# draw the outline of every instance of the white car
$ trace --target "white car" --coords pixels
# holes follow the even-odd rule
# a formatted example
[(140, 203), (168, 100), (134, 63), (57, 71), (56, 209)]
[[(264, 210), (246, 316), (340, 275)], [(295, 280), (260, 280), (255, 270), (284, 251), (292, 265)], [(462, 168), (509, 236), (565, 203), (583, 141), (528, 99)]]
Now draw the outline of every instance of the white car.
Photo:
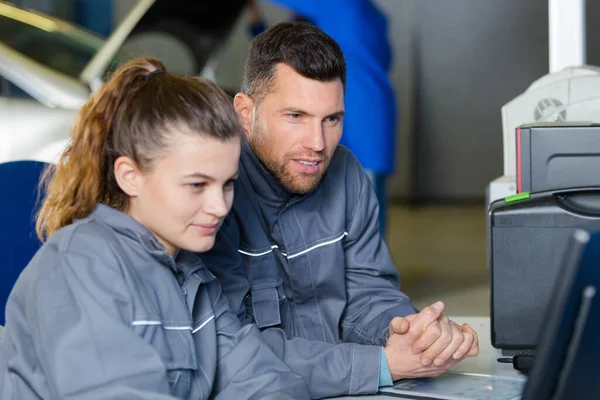
[(155, 0), (139, 1), (109, 39), (105, 41), (61, 20), (21, 9), (5, 3), (0, 4), (0, 162), (22, 159), (32, 159), (49, 162), (55, 162), (69, 139), (76, 112), (101, 84), (104, 73), (119, 57), (117, 53), (123, 42), (139, 20)]
[[(126, 58), (119, 51), (130, 35), (148, 35), (147, 31), (160, 31), (160, 24), (170, 21), (170, 25), (189, 26), (182, 37), (189, 43), (193, 42), (195, 30), (206, 38), (202, 43), (217, 43), (224, 38), (223, 30), (230, 30), (234, 17), (241, 11), (240, 0), (222, 1), (217, 9), (213, 0), (198, 3), (189, 9), (176, 8), (178, 15), (168, 14), (162, 9), (166, 2), (159, 0), (139, 0), (132, 8), (108, 39), (104, 40), (69, 23), (46, 15), (22, 9), (0, 1), (0, 162), (29, 159), (55, 163), (68, 142), (77, 111), (102, 84), (106, 72)], [(202, 19), (215, 18), (222, 21), (220, 33), (202, 32)], [(213, 46), (194, 47), (199, 57), (207, 58)], [(214, 41), (206, 41), (207, 34)], [(175, 34), (167, 32), (172, 39)], [(198, 21), (196, 26), (191, 20)], [(146, 15), (146, 20), (139, 21)], [(156, 14), (165, 18), (159, 19)]]

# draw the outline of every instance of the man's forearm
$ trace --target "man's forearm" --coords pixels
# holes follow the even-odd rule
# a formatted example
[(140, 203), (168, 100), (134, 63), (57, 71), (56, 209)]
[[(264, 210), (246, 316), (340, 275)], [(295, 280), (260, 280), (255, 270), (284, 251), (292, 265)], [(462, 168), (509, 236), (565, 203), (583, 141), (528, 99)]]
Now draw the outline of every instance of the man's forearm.
[(319, 398), (346, 395), (373, 394), (377, 392), (379, 387), (381, 356), (381, 347), (377, 346), (362, 345), (351, 343), (333, 344), (325, 342), (311, 341), (301, 338), (295, 338), (288, 340), (282, 330), (275, 328), (271, 328), (262, 331), (263, 337), (274, 352), (296, 373), (303, 377), (308, 384), (311, 397), (315, 399)]
[(414, 313), (417, 311), (407, 297), (405, 301), (401, 301), (394, 305), (383, 310), (378, 314), (371, 318), (367, 318), (374, 314), (370, 313), (363, 316), (362, 320), (354, 316), (354, 318), (346, 318), (342, 323), (342, 331), (343, 341), (347, 342), (380, 346), (385, 346), (389, 333), (389, 323), (395, 317), (403, 317)]

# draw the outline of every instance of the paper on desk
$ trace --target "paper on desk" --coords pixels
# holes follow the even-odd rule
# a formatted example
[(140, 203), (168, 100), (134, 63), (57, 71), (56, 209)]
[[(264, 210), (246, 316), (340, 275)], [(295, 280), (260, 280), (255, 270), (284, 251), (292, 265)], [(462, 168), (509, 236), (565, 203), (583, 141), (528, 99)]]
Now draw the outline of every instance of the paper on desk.
[(450, 371), (438, 377), (407, 380), (396, 383), (393, 387), (382, 389), (380, 393), (395, 396), (408, 395), (414, 398), (454, 400), (519, 400), (525, 383), (525, 378), (517, 377), (509, 377), (464, 373), (456, 371)]

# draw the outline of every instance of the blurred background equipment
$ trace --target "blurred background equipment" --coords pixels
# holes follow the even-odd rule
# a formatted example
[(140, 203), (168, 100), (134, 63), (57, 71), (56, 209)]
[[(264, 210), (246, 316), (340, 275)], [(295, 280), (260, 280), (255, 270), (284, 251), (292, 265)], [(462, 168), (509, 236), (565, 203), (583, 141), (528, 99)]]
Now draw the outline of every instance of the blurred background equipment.
[(523, 124), (532, 123), (560, 124), (564, 122), (585, 123), (600, 123), (600, 67), (585, 65), (567, 67), (542, 77), (533, 82), (526, 91), (509, 102), (502, 107), (502, 120), (503, 130), (502, 134), (504, 167), (502, 176), (489, 183), (487, 204), (494, 200), (517, 193), (517, 161), (516, 129)]
[[(154, 4), (141, 19), (125, 43), (123, 49), (130, 54), (141, 54), (154, 56), (164, 61), (166, 66), (170, 72), (178, 74), (198, 74), (205, 70), (204, 75), (213, 74), (211, 60), (223, 46), (238, 18), (244, 9), (246, 0), (198, 0), (194, 1), (182, 0), (156, 0)], [(120, 13), (127, 9), (124, 2), (119, 1)]]

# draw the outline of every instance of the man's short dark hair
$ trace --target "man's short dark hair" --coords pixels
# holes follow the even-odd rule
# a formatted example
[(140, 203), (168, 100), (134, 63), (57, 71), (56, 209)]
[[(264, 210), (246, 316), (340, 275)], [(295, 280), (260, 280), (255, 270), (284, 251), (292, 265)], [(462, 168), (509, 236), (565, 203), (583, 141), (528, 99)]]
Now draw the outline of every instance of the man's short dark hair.
[(241, 92), (251, 97), (256, 101), (260, 101), (272, 87), (277, 64), (284, 63), (293, 69), (299, 74), (307, 78), (323, 82), (330, 82), (339, 78), (344, 88), (346, 83), (346, 65), (342, 51), (338, 43), (319, 28), (307, 22), (284, 22), (274, 26), (260, 34), (252, 41), (245, 64)]

